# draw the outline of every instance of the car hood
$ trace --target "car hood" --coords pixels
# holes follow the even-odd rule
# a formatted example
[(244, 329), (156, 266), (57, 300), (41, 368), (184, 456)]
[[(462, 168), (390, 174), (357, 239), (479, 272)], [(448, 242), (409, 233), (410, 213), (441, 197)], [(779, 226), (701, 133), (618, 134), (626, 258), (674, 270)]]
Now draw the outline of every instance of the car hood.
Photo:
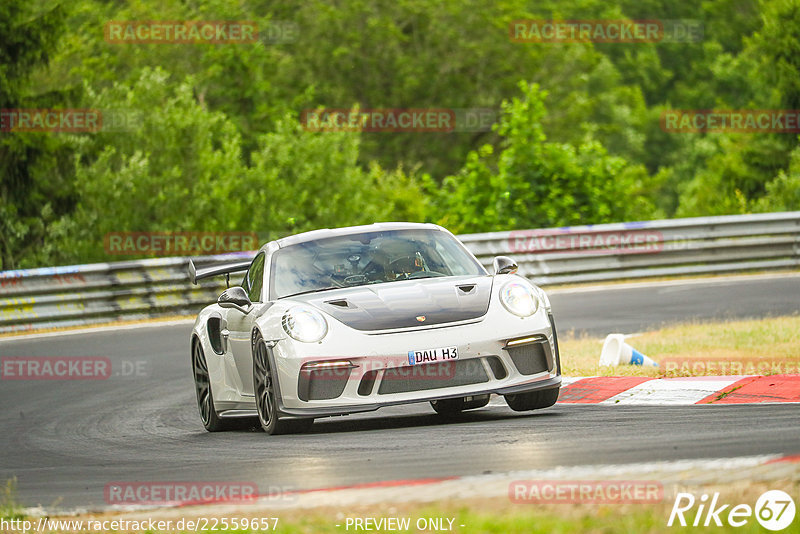
[(368, 331), (427, 326), (479, 318), (488, 312), (493, 278), (489, 276), (474, 277), (450, 277), (409, 280), (346, 288), (328, 292), (296, 296), (291, 298), (312, 305), (353, 329)]

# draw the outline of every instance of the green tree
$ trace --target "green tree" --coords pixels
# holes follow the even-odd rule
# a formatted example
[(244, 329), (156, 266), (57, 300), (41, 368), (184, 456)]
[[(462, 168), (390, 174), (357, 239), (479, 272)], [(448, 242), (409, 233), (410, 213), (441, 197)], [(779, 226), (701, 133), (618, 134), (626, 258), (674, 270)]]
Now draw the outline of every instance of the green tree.
[(766, 194), (751, 205), (753, 211), (767, 212), (784, 211), (795, 211), (800, 210), (800, 148), (795, 148), (791, 155), (789, 168), (785, 171), (781, 171), (778, 176), (766, 185)]
[[(174, 3), (77, 0), (50, 11), (38, 8), (47, 2), (11, 0), (0, 6), (6, 24), (0, 31), (0, 103), (5, 107), (136, 107), (147, 117), (130, 131), (75, 135), (14, 132), (0, 138), (0, 208), (2, 268), (99, 258), (102, 233), (112, 230), (254, 230), (271, 237), (313, 228), (391, 219), (438, 220), (462, 232), (640, 218), (732, 213), (792, 206), (797, 138), (786, 134), (673, 134), (660, 129), (660, 111), (667, 109), (759, 109), (800, 107), (798, 0), (719, 0), (677, 4), (663, 0), (580, 0), (429, 2), (422, 0), (313, 0), (295, 5), (263, 1), (202, 0)], [(315, 133), (304, 130), (296, 118), (306, 108), (489, 108), (502, 113), (494, 131), (439, 133)], [(704, 24), (702, 41), (677, 43), (515, 43), (508, 37), (509, 22), (518, 19), (690, 19)], [(254, 20), (265, 34), (274, 22), (295, 24), (296, 32), (285, 41), (244, 44), (112, 44), (104, 39), (104, 25), (111, 20)], [(520, 80), (536, 84), (548, 94), (546, 113), (539, 96), (516, 99)]]
[[(69, 211), (73, 205), (72, 186), (72, 172), (69, 156), (71, 148), (59, 134), (11, 131), (10, 114), (1, 118), (5, 124), (0, 132), (0, 269), (12, 269), (35, 262), (24, 258), (40, 258), (49, 227), (60, 215)], [(38, 70), (46, 67), (64, 29), (64, 12), (59, 6), (40, 13), (33, 11), (27, 0), (6, 0), (0, 4), (0, 79), (0, 111), (54, 107), (63, 104), (70, 95), (70, 90), (50, 90), (31, 84), (31, 77)]]
[(246, 172), (241, 157), (241, 138), (234, 124), (222, 112), (209, 110), (195, 99), (191, 77), (176, 83), (165, 70), (145, 68), (132, 86), (117, 84), (96, 94), (87, 89), (89, 105), (111, 115), (127, 119), (119, 128), (106, 130), (82, 139), (75, 158), (76, 186), (79, 198), (75, 212), (58, 223), (54, 236), (65, 244), (61, 261), (94, 261), (108, 258), (103, 247), (105, 233), (127, 231), (210, 231), (226, 229), (221, 209), (212, 194), (219, 183), (236, 184)]
[(520, 83), (523, 96), (504, 103), (502, 117), (496, 129), (502, 139), (500, 151), (495, 158), (493, 148), (487, 145), (469, 155), (463, 169), (457, 174), (447, 178), (435, 201), (441, 222), (456, 231), (467, 232), (508, 230), (515, 228), (545, 227), (578, 224), (591, 224), (645, 217), (652, 212), (652, 206), (645, 196), (641, 195), (647, 176), (642, 166), (631, 165), (622, 158), (608, 155), (600, 142), (589, 140), (577, 145), (547, 142), (542, 123), (545, 114), (544, 94), (535, 84)]
[[(797, 136), (785, 133), (758, 132), (746, 134), (713, 134), (705, 135), (689, 134), (697, 143), (704, 136), (717, 147), (706, 159), (687, 171), (675, 186), (681, 197), (675, 213), (680, 216), (695, 216), (749, 212), (755, 206), (779, 205), (773, 193), (791, 186), (793, 173), (789, 170), (791, 153), (798, 145)], [(743, 49), (734, 57), (723, 57), (714, 63), (714, 79), (718, 88), (729, 89), (717, 92), (713, 107), (733, 109), (800, 109), (800, 58), (800, 4), (795, 0), (763, 0), (759, 3), (760, 13), (760, 25), (753, 34), (742, 39)], [(673, 157), (686, 160), (686, 150), (677, 150)]]
[(369, 223), (392, 219), (421, 220), (424, 216), (424, 197), (420, 186), (413, 175), (408, 175), (399, 168), (390, 172), (375, 164), (365, 171), (359, 164), (360, 134), (350, 132), (311, 132), (304, 130), (299, 121), (288, 114), (277, 122), (275, 130), (258, 138), (258, 151), (252, 153), (252, 166), (235, 181), (218, 180), (213, 194), (218, 206), (225, 206), (219, 215), (228, 229), (257, 231), (267, 240), (317, 228)]
[(250, 231), (258, 233), (264, 241), (315, 228), (368, 223), (389, 219), (423, 220), (425, 199), (415, 177), (400, 170), (386, 171), (376, 164), (365, 170), (358, 164), (359, 134), (338, 132), (316, 133), (305, 131), (297, 120), (289, 114), (277, 121), (274, 131), (260, 137), (250, 165), (243, 162), (240, 131), (224, 113), (207, 109), (194, 95), (195, 80), (189, 77), (177, 83), (162, 69), (144, 68), (134, 85), (117, 84), (96, 94), (87, 88), (88, 101), (92, 107), (129, 119), (121, 129), (101, 132), (81, 139), (76, 159), (76, 186), (80, 199), (74, 214), (61, 220), (54, 230), (54, 238), (65, 244), (60, 261), (94, 261), (110, 258), (104, 249), (104, 236), (109, 232)]

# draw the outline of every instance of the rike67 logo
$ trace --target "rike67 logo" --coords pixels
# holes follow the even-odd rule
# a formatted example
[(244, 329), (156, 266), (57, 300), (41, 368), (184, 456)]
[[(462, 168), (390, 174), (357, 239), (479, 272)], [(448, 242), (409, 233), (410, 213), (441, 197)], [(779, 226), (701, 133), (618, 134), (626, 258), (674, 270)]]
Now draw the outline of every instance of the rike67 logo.
[(733, 505), (720, 503), (719, 493), (714, 493), (710, 500), (708, 494), (703, 493), (698, 500), (692, 493), (678, 492), (666, 526), (672, 527), (676, 523), (681, 526), (722, 526), (726, 524), (732, 527), (740, 527), (745, 525), (755, 516), (756, 521), (764, 528), (771, 531), (781, 531), (792, 525), (796, 511), (795, 504), (791, 496), (781, 490), (771, 490), (762, 494), (757, 500), (754, 508), (746, 504)]

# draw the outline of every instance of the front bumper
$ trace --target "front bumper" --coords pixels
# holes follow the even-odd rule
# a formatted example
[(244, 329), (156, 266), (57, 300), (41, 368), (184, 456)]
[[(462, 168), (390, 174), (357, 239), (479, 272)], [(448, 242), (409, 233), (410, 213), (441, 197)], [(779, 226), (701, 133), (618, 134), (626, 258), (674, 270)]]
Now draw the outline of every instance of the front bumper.
[(467, 396), (476, 396), (488, 394), (494, 394), (505, 395), (523, 393), (540, 390), (560, 388), (562, 380), (559, 375), (545, 380), (541, 380), (531, 384), (524, 384), (495, 390), (495, 389), (471, 391), (467, 394), (449, 395), (439, 395), (408, 400), (385, 401), (367, 405), (361, 404), (331, 408), (321, 406), (298, 408), (287, 408), (283, 403), (279, 402), (279, 408), (282, 414), (297, 417), (322, 417), (375, 411), (380, 408), (392, 406)]
[[(285, 338), (274, 344), (271, 353), (273, 368), (277, 370), (277, 384), (280, 413), (296, 417), (316, 417), (373, 411), (381, 407), (459, 397), (490, 394), (506, 395), (561, 387), (560, 364), (554, 324), (551, 316), (543, 308), (529, 318), (514, 317), (504, 311), (491, 309), (480, 321), (399, 332), (374, 334), (355, 331), (334, 322), (326, 339), (316, 344), (299, 343)], [(411, 365), (408, 361), (408, 351), (457, 345), (460, 356), (456, 363)], [(309, 372), (307, 365), (321, 362), (334, 364), (335, 370)], [(509, 340), (516, 340), (520, 343), (510, 348)], [(419, 371), (428, 365), (441, 367)]]

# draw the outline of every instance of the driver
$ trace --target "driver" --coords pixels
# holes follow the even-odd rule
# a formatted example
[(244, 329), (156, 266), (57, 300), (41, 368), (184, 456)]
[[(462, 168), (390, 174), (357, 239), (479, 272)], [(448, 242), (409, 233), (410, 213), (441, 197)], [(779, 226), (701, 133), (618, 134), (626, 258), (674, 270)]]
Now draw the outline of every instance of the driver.
[(416, 251), (413, 255), (405, 255), (395, 259), (390, 262), (390, 270), (394, 279), (407, 278), (413, 274), (427, 269), (423, 258), (420, 252)]

